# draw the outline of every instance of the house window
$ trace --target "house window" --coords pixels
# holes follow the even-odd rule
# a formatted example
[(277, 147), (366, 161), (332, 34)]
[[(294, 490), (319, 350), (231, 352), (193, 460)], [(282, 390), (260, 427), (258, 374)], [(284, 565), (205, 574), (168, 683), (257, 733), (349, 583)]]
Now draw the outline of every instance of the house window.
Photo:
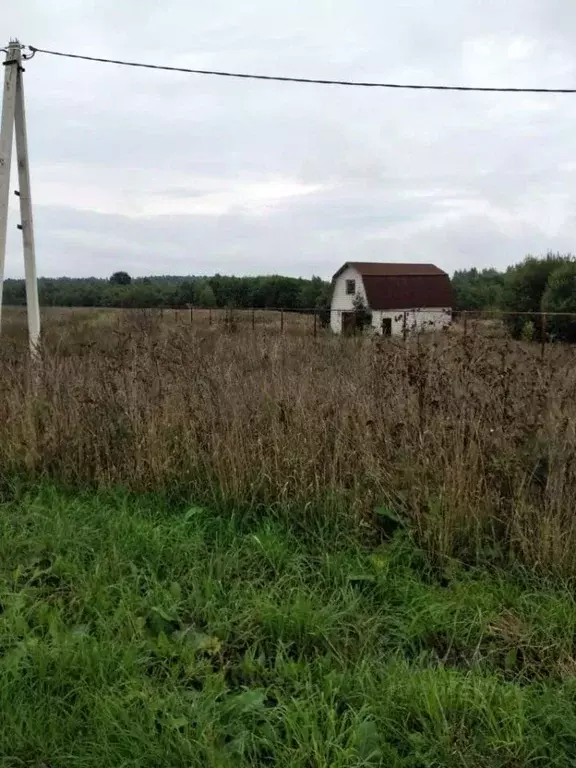
[(346, 281), (346, 294), (349, 295), (354, 295), (356, 292), (356, 287), (355, 280), (353, 279), (349, 279), (347, 280)]

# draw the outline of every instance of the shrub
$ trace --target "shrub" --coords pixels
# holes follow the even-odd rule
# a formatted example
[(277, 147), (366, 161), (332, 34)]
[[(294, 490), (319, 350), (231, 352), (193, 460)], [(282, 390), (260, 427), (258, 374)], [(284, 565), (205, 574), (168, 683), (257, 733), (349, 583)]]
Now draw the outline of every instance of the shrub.
[(551, 273), (542, 301), (542, 308), (544, 312), (559, 313), (575, 313), (572, 317), (568, 314), (564, 316), (552, 316), (547, 319), (547, 325), (548, 333), (557, 340), (572, 342), (576, 340), (576, 262), (567, 262)]

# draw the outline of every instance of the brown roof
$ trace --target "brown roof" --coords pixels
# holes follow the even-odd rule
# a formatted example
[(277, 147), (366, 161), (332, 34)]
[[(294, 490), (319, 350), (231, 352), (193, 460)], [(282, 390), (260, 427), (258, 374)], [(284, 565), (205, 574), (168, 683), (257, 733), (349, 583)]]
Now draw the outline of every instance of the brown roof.
[(334, 279), (347, 267), (353, 267), (361, 274), (370, 310), (399, 310), (423, 308), (451, 308), (454, 302), (452, 286), (448, 274), (432, 264), (378, 263), (348, 262), (335, 274)]
[(397, 310), (424, 308), (451, 308), (453, 304), (453, 291), (448, 274), (442, 274), (418, 275), (362, 276), (369, 306), (373, 310)]
[(401, 263), (379, 262), (347, 262), (334, 274), (334, 279), (345, 269), (349, 267), (356, 269), (363, 276), (395, 276), (400, 275), (404, 276), (413, 275), (447, 275), (444, 271), (432, 264), (426, 263)]

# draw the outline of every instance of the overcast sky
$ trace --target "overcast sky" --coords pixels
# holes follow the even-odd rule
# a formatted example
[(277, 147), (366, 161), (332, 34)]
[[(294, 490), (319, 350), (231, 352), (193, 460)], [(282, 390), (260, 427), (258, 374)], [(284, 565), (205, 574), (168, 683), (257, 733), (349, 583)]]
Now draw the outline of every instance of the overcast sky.
[[(269, 273), (328, 277), (346, 260), (430, 261), (445, 269), (509, 265), (529, 253), (576, 250), (576, 96), (393, 91), (260, 82), (138, 70), (38, 55), (26, 67), (26, 94), (39, 274), (103, 277), (120, 268), (134, 275), (156, 274)], [(209, 0), (19, 0), (2, 9), (2, 33), (36, 46), (92, 55), (172, 65), (298, 76), (494, 86), (576, 87), (575, 0), (353, 0)], [(7, 276), (24, 274), (15, 206), (9, 224)]]

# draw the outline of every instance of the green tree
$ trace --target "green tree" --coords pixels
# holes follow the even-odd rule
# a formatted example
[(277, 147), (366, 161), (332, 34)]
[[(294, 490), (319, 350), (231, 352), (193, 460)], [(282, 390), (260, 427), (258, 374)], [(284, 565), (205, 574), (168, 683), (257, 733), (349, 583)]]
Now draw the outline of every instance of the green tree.
[[(190, 304), (194, 305), (246, 308), (254, 307), (304, 309), (324, 306), (329, 299), (330, 285), (315, 276), (310, 280), (279, 276), (258, 276), (240, 277), (217, 275), (210, 277), (151, 276), (132, 279), (126, 272), (117, 272), (108, 279), (63, 277), (54, 279), (40, 278), (39, 283), (40, 302), (44, 306), (71, 306), (134, 307), (138, 306), (183, 307)], [(25, 285), (23, 280), (6, 280), (5, 285), (5, 300), (7, 304), (21, 305), (25, 303)]]
[(197, 285), (195, 281), (191, 279), (188, 279), (181, 282), (176, 289), (175, 295), (176, 303), (181, 306), (197, 304), (197, 298), (196, 294), (197, 290)]
[(318, 306), (318, 300), (322, 295), (326, 285), (328, 285), (319, 277), (313, 276), (311, 280), (302, 280), (299, 292), (298, 303), (299, 307), (306, 309), (312, 309)]
[(511, 313), (534, 313), (534, 315), (516, 315), (512, 314), (505, 319), (510, 330), (515, 337), (519, 337), (526, 322), (530, 322), (534, 324), (536, 338), (541, 338), (544, 331), (541, 317), (538, 313), (542, 312), (542, 302), (550, 278), (553, 272), (568, 263), (573, 262), (573, 256), (548, 253), (545, 258), (530, 256), (526, 257), (523, 262), (508, 269), (505, 276), (502, 299), (503, 309)]
[(212, 308), (216, 306), (216, 298), (213, 290), (209, 283), (206, 282), (199, 285), (196, 292), (196, 304), (201, 307), (206, 308)]
[(357, 293), (354, 298), (353, 303), (355, 315), (355, 324), (357, 329), (362, 332), (366, 328), (370, 327), (372, 322), (372, 314), (367, 308), (366, 304), (361, 294)]
[(504, 274), (495, 269), (485, 269), (480, 271), (475, 269), (456, 271), (451, 279), (455, 297), (455, 309), (460, 310), (485, 310), (497, 308), (501, 306), (504, 281)]
[(130, 285), (132, 281), (131, 277), (127, 272), (123, 271), (119, 271), (112, 274), (109, 281), (113, 284), (118, 285)]
[(159, 302), (159, 291), (155, 285), (140, 283), (136, 283), (123, 287), (122, 292), (122, 306), (143, 309), (158, 306)]
[(26, 304), (26, 294), (25, 283), (21, 280), (7, 279), (4, 283), (3, 296), (4, 304), (7, 306), (20, 306)]
[(571, 261), (565, 263), (552, 272), (542, 299), (542, 311), (553, 313), (574, 313), (574, 316), (552, 316), (547, 318), (547, 331), (551, 337), (563, 341), (576, 342), (576, 261)]

